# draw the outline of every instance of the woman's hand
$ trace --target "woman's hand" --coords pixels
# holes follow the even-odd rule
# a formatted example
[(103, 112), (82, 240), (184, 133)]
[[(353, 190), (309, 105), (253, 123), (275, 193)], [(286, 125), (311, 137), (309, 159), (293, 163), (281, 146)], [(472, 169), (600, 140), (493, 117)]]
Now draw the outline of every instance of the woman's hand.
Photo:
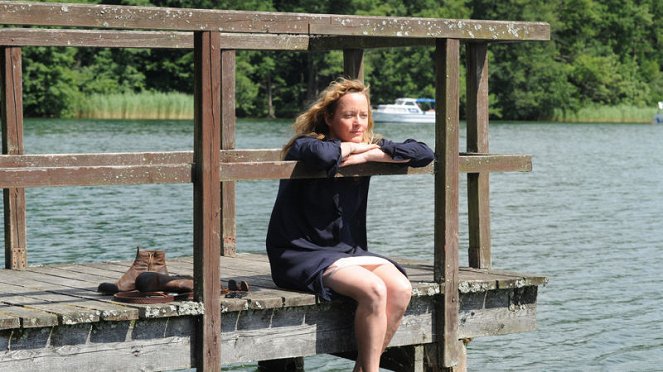
[(345, 160), (349, 155), (362, 153), (374, 149), (379, 149), (379, 146), (376, 144), (357, 143), (351, 142), (342, 142), (341, 144), (342, 158)]
[(351, 153), (346, 157), (342, 161), (340, 165), (342, 167), (350, 165), (360, 164), (368, 162), (380, 162), (401, 163), (405, 163), (410, 160), (403, 160), (397, 161), (387, 154), (382, 151), (377, 145), (355, 144), (356, 145), (360, 145), (360, 152)]

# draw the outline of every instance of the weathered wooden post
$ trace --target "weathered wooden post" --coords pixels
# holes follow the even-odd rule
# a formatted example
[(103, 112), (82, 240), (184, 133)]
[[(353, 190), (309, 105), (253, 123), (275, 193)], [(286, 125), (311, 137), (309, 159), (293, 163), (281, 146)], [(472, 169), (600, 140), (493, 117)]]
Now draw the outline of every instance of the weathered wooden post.
[(362, 49), (343, 49), (344, 65), (344, 73), (347, 77), (364, 81), (364, 62), (363, 64), (364, 50)]
[(221, 216), (220, 150), (221, 144), (221, 72), (220, 32), (194, 32), (194, 67), (195, 73), (194, 106), (194, 168), (193, 175), (194, 193), (193, 214), (194, 233), (193, 237), (195, 300), (203, 302), (204, 314), (198, 317), (193, 344), (196, 368), (201, 371), (219, 371), (221, 364), (221, 347), (220, 270), (219, 266), (222, 229)]
[[(221, 149), (225, 150), (234, 149), (236, 140), (235, 91), (236, 50), (221, 50), (221, 92), (222, 96), (221, 103)], [(225, 256), (235, 256), (236, 252), (236, 184), (232, 181), (227, 181), (221, 183), (221, 197), (222, 243), (221, 254)]]
[[(15, 47), (1, 47), (0, 52), (0, 63), (1, 75), (0, 79), (2, 104), (1, 110), (2, 136), (2, 154), (11, 155), (20, 155), (24, 153), (23, 136), (22, 78), (22, 61), (21, 48)], [(27, 267), (26, 205), (24, 188), (3, 189), (5, 248), (5, 269), (23, 269)]]
[(435, 313), (436, 364), (438, 369), (447, 368), (451, 369), (465, 363), (461, 360), (463, 346), (458, 337), (459, 287), (458, 229), (459, 219), (459, 151), (458, 147), (459, 121), (459, 39), (437, 39), (435, 55), (436, 87), (436, 102), (443, 102), (436, 106), (435, 146), (436, 155), (434, 190), (435, 203), (434, 212), (434, 281), (440, 284), (444, 289)]
[[(467, 78), (466, 82), (467, 92), (467, 153), (482, 153), (486, 154), (489, 152), (488, 119), (488, 72), (487, 43), (467, 43)], [(479, 173), (468, 173), (467, 177), (468, 199), (468, 225), (469, 241), (468, 254), (470, 267), (479, 268), (491, 268), (491, 241), (489, 198), (489, 172), (481, 172)]]

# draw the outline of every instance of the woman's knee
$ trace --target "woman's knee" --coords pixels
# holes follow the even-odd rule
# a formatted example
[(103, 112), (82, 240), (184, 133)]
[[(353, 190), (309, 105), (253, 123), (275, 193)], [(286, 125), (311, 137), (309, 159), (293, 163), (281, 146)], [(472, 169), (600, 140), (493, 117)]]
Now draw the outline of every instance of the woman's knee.
[(398, 306), (404, 307), (404, 309), (408, 305), (412, 295), (412, 286), (409, 280), (404, 276), (390, 282), (388, 290), (391, 302)]
[(357, 301), (373, 307), (380, 308), (384, 308), (387, 301), (388, 291), (387, 287), (383, 281), (376, 277), (375, 280), (372, 280), (367, 283), (364, 283), (364, 293), (362, 297)]

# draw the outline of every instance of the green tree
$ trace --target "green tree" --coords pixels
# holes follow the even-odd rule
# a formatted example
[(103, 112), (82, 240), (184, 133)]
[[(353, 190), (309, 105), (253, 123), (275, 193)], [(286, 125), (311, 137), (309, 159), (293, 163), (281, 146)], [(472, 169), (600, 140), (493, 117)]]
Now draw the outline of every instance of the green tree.
[(23, 49), (23, 65), (24, 109), (26, 116), (51, 117), (70, 117), (74, 115), (73, 109), (82, 96), (78, 88), (79, 74), (68, 66), (75, 65), (76, 49), (72, 48), (32, 47)]
[[(502, 118), (535, 120), (551, 118), (555, 108), (565, 111), (574, 111), (578, 109), (577, 88), (569, 81), (568, 76), (571, 72), (566, 63), (559, 58), (557, 41), (554, 37), (551, 42), (539, 42), (491, 45), (489, 49), (493, 58), (490, 63), (489, 85), (496, 98), (494, 102), (497, 112), (501, 112)], [(554, 36), (558, 26), (558, 4), (540, 0), (515, 0), (496, 2), (488, 0), (473, 0), (471, 6), (473, 10), (472, 18), (481, 19), (495, 19), (519, 21), (538, 21), (549, 22)]]
[(136, 68), (142, 65), (142, 56), (146, 54), (144, 50), (129, 49), (87, 48), (79, 48), (76, 54), (77, 61), (76, 68), (78, 75), (77, 84), (80, 91), (87, 95), (92, 94), (133, 93), (142, 91), (145, 86), (145, 74)]
[[(616, 105), (620, 104), (651, 105), (663, 98), (663, 22), (663, 9), (656, 0), (562, 0), (551, 3), (544, 0), (286, 0), (68, 0), (81, 3), (269, 11), (417, 17), (460, 18), (550, 22), (552, 41), (490, 45), (490, 65), (491, 113), (498, 117), (513, 119), (550, 119), (553, 110), (574, 111), (585, 105), (597, 104)], [(193, 53), (189, 50), (64, 48), (24, 48), (24, 71), (26, 115), (64, 116), (73, 114), (77, 100), (88, 94), (152, 91), (193, 93)], [(325, 52), (237, 51), (237, 114), (243, 116), (293, 116), (322, 89), (342, 73), (342, 53), (338, 51)], [(433, 47), (413, 47), (409, 48), (366, 50), (365, 71), (367, 81), (372, 85), (373, 103), (389, 102), (400, 96), (432, 96), (434, 92)]]

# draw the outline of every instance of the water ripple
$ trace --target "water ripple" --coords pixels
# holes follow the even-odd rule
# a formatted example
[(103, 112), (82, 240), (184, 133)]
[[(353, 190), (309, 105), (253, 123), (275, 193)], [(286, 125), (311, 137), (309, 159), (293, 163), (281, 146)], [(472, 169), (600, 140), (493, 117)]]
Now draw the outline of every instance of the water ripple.
[[(479, 339), (469, 344), (469, 370), (584, 371), (659, 371), (663, 362), (663, 340), (659, 259), (663, 238), (663, 163), (658, 158), (663, 126), (639, 125), (563, 125), (557, 124), (491, 123), (491, 152), (534, 155), (532, 173), (491, 174), (491, 206), (493, 265), (501, 269), (538, 273), (550, 277), (550, 283), (539, 290), (538, 328), (535, 332)], [(29, 260), (31, 264), (129, 259), (137, 246), (165, 249), (170, 257), (192, 254), (192, 185), (145, 185), (121, 187), (74, 187), (27, 190)], [(431, 175), (375, 177), (371, 185), (368, 216), (370, 249), (389, 255), (433, 260), (433, 184)], [(190, 122), (27, 121), (25, 144), (27, 153), (47, 153), (191, 150), (193, 130)], [(277, 188), (276, 180), (237, 183), (238, 251), (264, 252), (264, 235)], [(289, 138), (289, 122), (240, 121), (238, 128), (238, 148), (271, 148), (280, 146)], [(390, 139), (401, 140), (411, 137), (433, 141), (433, 125), (383, 125), (376, 129)], [(460, 247), (461, 263), (467, 263), (466, 177), (461, 177)], [(306, 358), (308, 370), (342, 371), (351, 368), (349, 362), (327, 357)], [(231, 366), (234, 371), (254, 371), (256, 366)]]

